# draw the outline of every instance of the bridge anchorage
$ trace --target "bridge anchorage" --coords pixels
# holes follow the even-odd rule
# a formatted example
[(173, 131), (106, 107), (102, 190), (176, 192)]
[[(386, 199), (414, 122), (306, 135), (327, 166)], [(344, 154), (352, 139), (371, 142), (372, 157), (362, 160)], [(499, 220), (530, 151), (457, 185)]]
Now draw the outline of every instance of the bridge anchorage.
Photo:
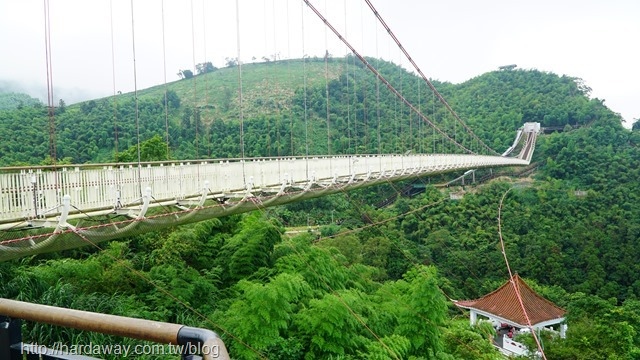
[[(63, 250), (183, 224), (201, 221), (379, 184), (462, 170), (511, 166), (525, 166), (530, 163), (540, 125), (536, 123), (526, 123), (518, 132), (513, 145), (500, 156), (465, 154), (416, 154), (356, 155), (208, 160), (188, 162), (159, 162), (136, 164), (105, 164), (73, 165), (56, 168), (48, 167), (21, 167), (0, 169), (0, 261), (33, 254)], [(95, 221), (89, 226), (80, 226), (87, 221)], [(516, 152), (516, 157), (506, 157)]]

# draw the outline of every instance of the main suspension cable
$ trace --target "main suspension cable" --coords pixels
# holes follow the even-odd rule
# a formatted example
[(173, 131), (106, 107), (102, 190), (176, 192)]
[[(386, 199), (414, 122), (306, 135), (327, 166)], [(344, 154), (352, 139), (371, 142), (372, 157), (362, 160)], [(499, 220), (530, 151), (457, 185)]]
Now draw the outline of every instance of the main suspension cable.
[(406, 57), (437, 97), (439, 100), (455, 118), (472, 136), (475, 139), (490, 153), (496, 155), (501, 155), (498, 153), (483, 142), (477, 136), (456, 113), (437, 90), (433, 84), (424, 74), (415, 62), (383, 19), (373, 5), (370, 0), (365, 0), (365, 1), (379, 21), (385, 28), (388, 33), (402, 51)]
[[(340, 40), (347, 45), (350, 49), (367, 68), (375, 74), (387, 87), (393, 93), (413, 111), (418, 112), (416, 107), (412, 104), (385, 79), (375, 67), (374, 67), (350, 44), (328, 21), (310, 2), (309, 0), (303, 0), (306, 5), (325, 23), (325, 26), (329, 27)], [(447, 134), (435, 125), (428, 117), (423, 114), (419, 114), (421, 118), (436, 129), (442, 136), (463, 150), (474, 155), (473, 151), (463, 145), (458, 143)]]

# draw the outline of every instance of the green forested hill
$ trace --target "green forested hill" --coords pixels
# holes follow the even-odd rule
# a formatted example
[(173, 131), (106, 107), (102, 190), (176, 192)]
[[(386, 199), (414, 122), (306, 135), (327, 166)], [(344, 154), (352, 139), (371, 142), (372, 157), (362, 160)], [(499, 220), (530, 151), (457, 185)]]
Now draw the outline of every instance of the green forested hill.
[[(491, 327), (469, 327), (467, 317), (446, 299), (473, 299), (494, 289), (508, 278), (497, 236), (498, 202), (510, 187), (502, 212), (502, 231), (512, 268), (542, 294), (566, 309), (569, 328), (567, 340), (543, 336), (547, 359), (637, 359), (640, 355), (640, 180), (640, 132), (623, 129), (619, 117), (596, 99), (588, 99), (589, 89), (578, 79), (532, 70), (489, 72), (461, 84), (435, 83), (453, 107), (483, 139), (499, 151), (510, 145), (516, 128), (526, 121), (540, 121), (545, 126), (581, 125), (574, 130), (539, 137), (534, 159), (540, 167), (530, 178), (518, 180), (500, 179), (451, 191), (467, 191), (462, 201), (450, 201), (447, 192), (428, 186), (421, 196), (400, 199), (390, 207), (375, 210), (372, 205), (386, 192), (399, 190), (403, 184), (391, 184), (196, 224), (108, 243), (101, 252), (91, 248), (0, 263), (0, 293), (7, 297), (57, 305), (206, 327), (220, 332), (235, 358), (246, 359), (501, 359), (489, 342)], [(299, 116), (304, 110), (303, 78), (292, 77), (294, 64), (272, 63), (246, 67), (246, 82), (272, 89), (270, 74), (298, 85), (273, 97), (247, 86), (246, 126), (251, 156), (292, 153), (288, 130), (294, 113), (293, 153), (304, 153)], [(336, 124), (334, 150), (366, 152), (377, 148), (377, 99), (374, 80), (352, 64), (348, 68), (342, 58), (330, 63), (330, 116)], [(109, 98), (58, 109), (60, 152), (76, 161), (101, 161), (113, 155), (110, 133), (114, 108)], [(237, 113), (223, 107), (225, 100), (236, 101), (233, 69), (221, 69), (196, 79), (196, 89), (210, 81), (212, 106), (196, 102), (204, 131), (211, 123), (210, 144), (200, 138), (200, 156), (237, 156)], [(26, 107), (0, 113), (0, 149), (4, 163), (38, 161), (43, 157), (30, 149), (48, 145), (32, 125), (46, 121), (42, 109)], [(169, 111), (172, 130), (172, 157), (196, 155), (192, 114), (193, 81), (183, 80), (170, 85)], [(308, 121), (315, 121), (309, 145), (316, 154), (326, 151), (326, 112), (324, 61), (308, 62), (307, 97)], [(385, 119), (401, 119), (397, 122), (384, 122), (383, 149), (390, 151), (407, 146), (428, 148), (433, 139), (407, 135), (411, 116), (395, 111), (395, 99), (381, 95), (380, 108)], [(159, 133), (164, 139), (164, 85), (140, 92), (140, 110), (144, 139)], [(29, 324), (25, 337), (42, 344), (58, 341), (106, 343), (132, 342)], [(403, 93), (428, 110), (432, 100), (414, 77), (391, 64), (382, 63), (385, 76), (403, 80)], [(130, 95), (123, 94), (116, 109), (122, 132), (121, 150), (132, 143), (127, 120), (133, 107)], [(286, 227), (309, 225), (320, 225), (319, 234), (285, 235)], [(358, 137), (342, 138), (351, 128)], [(446, 121), (438, 111), (427, 115)]]
[(539, 122), (544, 126), (586, 125), (596, 119), (611, 118), (619, 121), (619, 117), (603, 105), (601, 100), (588, 98), (590, 90), (580, 79), (533, 70), (511, 70), (509, 71), (496, 71), (484, 74), (458, 85), (447, 88), (445, 95), (454, 109), (467, 119), (471, 128), (484, 138), (491, 140), (490, 145), (497, 148), (509, 141), (512, 135), (507, 129), (518, 128), (522, 122)]
[[(243, 66), (242, 112), (244, 127), (246, 156), (304, 155), (308, 149), (310, 154), (327, 154), (327, 89), (329, 94), (331, 153), (390, 153), (407, 151), (448, 151), (418, 119), (383, 86), (378, 95), (376, 79), (352, 58), (325, 61), (321, 59), (296, 60), (251, 64)], [(516, 130), (524, 121), (540, 121), (544, 126), (583, 125), (599, 118), (616, 116), (598, 101), (587, 99), (588, 88), (578, 79), (531, 70), (489, 72), (459, 85), (436, 82), (436, 86), (478, 135), (500, 153), (509, 146)], [(225, 68), (168, 84), (165, 107), (165, 85), (139, 91), (138, 111), (141, 141), (150, 140), (155, 134), (165, 139), (168, 131), (171, 159), (239, 157), (240, 153), (240, 103), (237, 68)], [(57, 108), (55, 117), (57, 158), (77, 163), (114, 161), (116, 148), (120, 153), (136, 143), (136, 108), (132, 93), (115, 96)], [(48, 156), (48, 120), (44, 106), (23, 106), (14, 110), (0, 110), (0, 165), (37, 164)], [(413, 103), (449, 133), (455, 132), (451, 119), (441, 106), (434, 106), (434, 99), (421, 79), (390, 63), (371, 59), (380, 69), (381, 73)]]
[[(171, 157), (182, 159), (200, 157), (239, 157), (239, 88), (237, 68), (225, 68), (168, 84), (165, 113), (165, 85), (138, 91), (138, 108), (141, 141), (149, 140), (156, 134), (165, 140), (167, 122), (172, 153)], [(268, 156), (267, 142), (276, 142), (276, 120), (283, 139), (289, 139), (289, 123), (292, 116), (293, 98), (296, 91), (302, 91), (305, 82), (309, 89), (324, 87), (325, 79), (335, 79), (345, 66), (343, 62), (331, 61), (325, 75), (325, 62), (317, 59), (306, 60), (244, 65), (243, 70), (243, 113), (249, 143), (251, 154)], [(112, 97), (92, 100), (68, 106), (62, 104), (55, 111), (57, 156), (76, 163), (113, 161), (117, 138), (119, 151), (125, 150), (136, 143), (135, 103), (133, 92)], [(14, 110), (0, 110), (0, 135), (4, 141), (0, 143), (0, 165), (21, 164), (37, 164), (48, 156), (48, 120), (46, 110), (43, 106), (24, 106)], [(291, 146), (282, 144), (281, 149), (291, 152)], [(272, 155), (276, 154), (276, 145), (272, 145)], [(301, 140), (296, 151), (304, 148)], [(274, 140), (266, 140), (270, 135)], [(264, 131), (267, 124), (269, 132)]]
[(35, 106), (42, 106), (41, 102), (37, 99), (33, 98), (28, 95), (19, 93), (11, 92), (4, 92), (0, 91), (0, 111), (5, 110), (11, 110), (19, 108)]

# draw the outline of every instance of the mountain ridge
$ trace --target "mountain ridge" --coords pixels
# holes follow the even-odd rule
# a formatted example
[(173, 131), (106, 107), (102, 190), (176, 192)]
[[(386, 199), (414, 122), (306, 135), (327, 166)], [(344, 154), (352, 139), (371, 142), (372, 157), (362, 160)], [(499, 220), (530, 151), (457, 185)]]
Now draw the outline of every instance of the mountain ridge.
[[(309, 154), (327, 154), (327, 133), (332, 153), (387, 153), (412, 151), (447, 152), (445, 144), (439, 144), (416, 115), (406, 108), (353, 57), (342, 58), (293, 60), (246, 64), (242, 68), (242, 107), (240, 107), (239, 76), (237, 67), (226, 68), (138, 91), (138, 120), (133, 92), (67, 105), (60, 101), (55, 113), (57, 156), (77, 163), (114, 161), (116, 152), (121, 152), (136, 144), (136, 126), (140, 127), (140, 142), (158, 136), (169, 139), (170, 156), (174, 159), (240, 157), (240, 116), (244, 123), (248, 156), (305, 155), (309, 144)], [(499, 152), (509, 146), (515, 132), (524, 122), (537, 121), (546, 126), (583, 125), (597, 118), (616, 117), (600, 100), (589, 98), (587, 89), (580, 79), (532, 70), (518, 70), (487, 72), (460, 84), (434, 81), (435, 86), (481, 139)], [(37, 105), (0, 113), (0, 135), (12, 141), (0, 145), (1, 165), (38, 164), (48, 155), (48, 122), (45, 109)], [(381, 72), (407, 99), (452, 136), (457, 130), (453, 120), (428, 91), (422, 80), (395, 64), (376, 60)], [(25, 128), (25, 117), (32, 126)], [(327, 120), (332, 126), (327, 131)]]

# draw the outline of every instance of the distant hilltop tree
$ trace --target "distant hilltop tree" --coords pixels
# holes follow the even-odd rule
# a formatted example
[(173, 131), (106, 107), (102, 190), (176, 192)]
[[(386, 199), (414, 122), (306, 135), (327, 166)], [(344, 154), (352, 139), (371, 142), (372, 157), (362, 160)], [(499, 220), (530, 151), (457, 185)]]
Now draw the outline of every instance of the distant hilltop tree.
[(59, 113), (64, 113), (66, 109), (66, 103), (63, 99), (59, 99), (59, 104), (58, 109)]
[(227, 67), (233, 67), (238, 66), (239, 63), (237, 58), (232, 58), (226, 57), (225, 59), (225, 63)]
[(193, 72), (190, 70), (178, 70), (180, 71), (176, 74), (181, 78), (179, 79), (188, 79), (193, 77)]
[(157, 134), (151, 138), (140, 143), (139, 146), (140, 148), (138, 153), (138, 145), (132, 145), (126, 150), (116, 154), (114, 154), (114, 161), (119, 162), (134, 162), (138, 160), (138, 154), (140, 154), (140, 161), (161, 161), (168, 160), (167, 147), (167, 143)]
[(210, 62), (204, 62), (196, 65), (196, 70), (198, 75), (208, 73), (214, 71), (218, 69)]

